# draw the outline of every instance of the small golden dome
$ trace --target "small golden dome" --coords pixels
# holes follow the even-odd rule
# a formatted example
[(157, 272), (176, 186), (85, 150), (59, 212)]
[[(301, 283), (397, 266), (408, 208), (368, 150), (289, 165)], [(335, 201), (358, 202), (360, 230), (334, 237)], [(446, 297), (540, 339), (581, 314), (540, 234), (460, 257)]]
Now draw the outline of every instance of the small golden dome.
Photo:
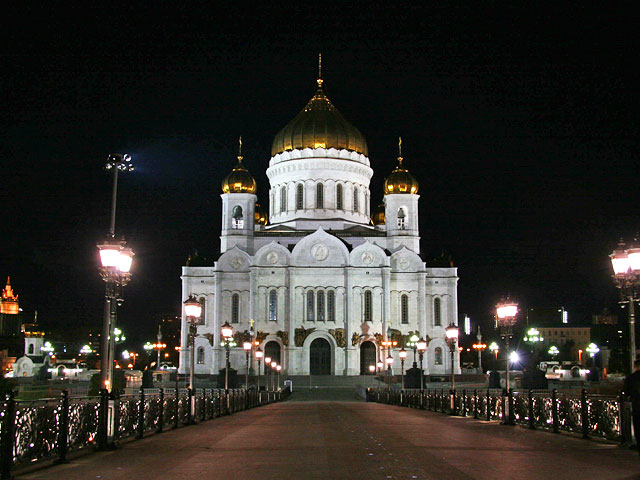
[(385, 224), (386, 220), (385, 215), (385, 207), (384, 203), (381, 202), (378, 206), (374, 212), (372, 216), (372, 221), (373, 225), (381, 225)]
[(268, 219), (267, 212), (261, 207), (259, 203), (255, 203), (255, 209), (254, 220), (256, 225), (267, 225), (268, 221)]
[(401, 137), (399, 140), (399, 149), (398, 164), (389, 176), (385, 179), (384, 190), (385, 194), (396, 194), (400, 193), (413, 194), (418, 194), (419, 183), (407, 169), (403, 167), (403, 160), (401, 148), (402, 144)]
[(272, 156), (287, 151), (308, 148), (331, 148), (348, 150), (363, 154), (368, 156), (368, 148), (365, 138), (357, 128), (347, 121), (326, 96), (322, 87), (323, 80), (319, 77), (317, 93), (311, 98), (303, 110), (286, 126), (276, 135), (272, 145)]
[(242, 164), (243, 157), (242, 154), (242, 136), (239, 139), (239, 147), (238, 162), (229, 175), (222, 181), (222, 189), (223, 193), (246, 193), (255, 194), (257, 190), (256, 181)]

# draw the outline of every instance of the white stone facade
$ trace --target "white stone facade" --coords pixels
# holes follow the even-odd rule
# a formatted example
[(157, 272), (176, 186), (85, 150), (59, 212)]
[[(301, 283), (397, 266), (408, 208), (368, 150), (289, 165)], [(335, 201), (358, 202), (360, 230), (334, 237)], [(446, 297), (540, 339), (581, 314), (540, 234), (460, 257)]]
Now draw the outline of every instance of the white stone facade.
[[(203, 324), (199, 326), (195, 344), (195, 374), (214, 375), (224, 366), (225, 353), (220, 341), (220, 326), (228, 321), (236, 332), (250, 331), (251, 320), (262, 350), (268, 353), (279, 349), (279, 361), (286, 375), (320, 374), (357, 375), (367, 371), (370, 363), (387, 356), (379, 342), (390, 332), (395, 338), (415, 332), (430, 341), (423, 361), (425, 373), (445, 375), (451, 371), (450, 356), (445, 340), (445, 326), (458, 323), (457, 298), (457, 268), (428, 268), (419, 255), (418, 194), (390, 194), (385, 196), (386, 224), (372, 226), (369, 185), (373, 172), (365, 155), (345, 150), (307, 148), (277, 154), (269, 161), (269, 226), (254, 225), (255, 195), (246, 193), (222, 193), (223, 217), (221, 235), (221, 255), (212, 267), (186, 266), (182, 268), (182, 301), (192, 294), (204, 302)], [(188, 329), (183, 308), (182, 319), (182, 347), (179, 372), (187, 374), (189, 367)], [(231, 367), (245, 373), (245, 355), (240, 342), (231, 352)], [(400, 373), (399, 346), (392, 352), (394, 372)], [(242, 223), (234, 222), (238, 205), (243, 210)], [(459, 357), (456, 351), (454, 368), (459, 374)], [(413, 358), (410, 352), (405, 367), (410, 368)]]

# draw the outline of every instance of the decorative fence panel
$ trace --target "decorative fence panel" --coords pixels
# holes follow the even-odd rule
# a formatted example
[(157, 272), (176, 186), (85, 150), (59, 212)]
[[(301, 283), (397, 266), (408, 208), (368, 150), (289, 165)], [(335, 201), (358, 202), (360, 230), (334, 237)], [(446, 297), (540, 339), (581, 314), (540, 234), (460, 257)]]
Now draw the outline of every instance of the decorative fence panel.
[[(106, 448), (126, 439), (141, 438), (146, 434), (193, 423), (281, 400), (290, 393), (286, 390), (265, 394), (237, 389), (228, 391), (209, 389), (199, 389), (194, 392), (193, 402), (195, 409), (191, 411), (191, 392), (187, 389), (143, 389), (136, 395), (116, 395), (110, 400), (105, 390), (97, 397), (69, 397), (67, 392), (63, 390), (61, 399), (48, 399), (30, 402), (17, 401), (11, 392), (0, 405), (0, 476), (2, 480), (12, 478), (12, 471), (16, 466), (31, 464), (47, 459), (66, 460), (67, 451), (77, 451), (84, 448)], [(113, 432), (112, 437), (108, 437), (109, 432)]]

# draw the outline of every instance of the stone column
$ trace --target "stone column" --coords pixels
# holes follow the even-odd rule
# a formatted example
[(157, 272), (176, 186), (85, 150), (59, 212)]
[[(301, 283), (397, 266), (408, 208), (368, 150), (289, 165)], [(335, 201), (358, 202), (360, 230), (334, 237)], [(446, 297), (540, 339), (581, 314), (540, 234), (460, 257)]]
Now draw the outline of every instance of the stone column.
[(343, 375), (349, 375), (349, 365), (350, 355), (354, 348), (353, 347), (350, 342), (351, 332), (350, 324), (352, 319), (352, 296), (353, 292), (352, 279), (353, 271), (352, 267), (345, 267), (345, 277), (344, 282), (346, 287), (344, 309), (344, 325), (346, 344), (344, 350), (344, 366)]
[(419, 279), (418, 282), (418, 298), (417, 307), (418, 309), (417, 314), (419, 334), (420, 338), (424, 338), (427, 330), (427, 320), (426, 301), (425, 297), (426, 275), (423, 271), (418, 274)]

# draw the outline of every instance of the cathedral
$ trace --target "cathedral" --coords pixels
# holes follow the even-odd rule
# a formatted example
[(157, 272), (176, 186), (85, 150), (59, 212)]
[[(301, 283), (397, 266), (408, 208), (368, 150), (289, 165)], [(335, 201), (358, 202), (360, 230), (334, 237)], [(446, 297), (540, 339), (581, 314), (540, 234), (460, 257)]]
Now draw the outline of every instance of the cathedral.
[[(419, 211), (419, 184), (402, 159), (401, 140), (396, 166), (385, 174), (383, 202), (372, 210), (370, 188), (373, 171), (370, 166), (367, 143), (362, 133), (345, 119), (326, 96), (320, 74), (316, 92), (303, 109), (274, 137), (267, 173), (270, 185), (268, 212), (257, 203), (257, 183), (242, 162), (241, 143), (236, 165), (222, 183), (222, 220), (219, 257), (211, 265), (202, 265), (192, 259), (182, 269), (182, 301), (194, 295), (203, 306), (194, 340), (195, 375), (216, 375), (225, 365), (225, 345), (219, 329), (227, 321), (234, 329), (230, 358), (231, 368), (243, 373), (247, 370), (243, 342), (251, 341), (280, 365), (285, 375), (368, 375), (372, 366), (392, 355), (394, 373), (400, 373), (399, 349), (417, 335), (429, 343), (424, 356), (424, 374), (441, 375), (451, 372), (451, 358), (445, 339), (445, 326), (458, 323), (457, 300), (457, 269), (449, 262), (426, 263), (420, 256)], [(189, 326), (183, 309), (179, 373), (189, 373), (190, 364)], [(459, 374), (459, 354), (455, 351), (453, 369)], [(384, 341), (396, 342), (389, 350)], [(252, 372), (258, 366), (252, 359)]]

